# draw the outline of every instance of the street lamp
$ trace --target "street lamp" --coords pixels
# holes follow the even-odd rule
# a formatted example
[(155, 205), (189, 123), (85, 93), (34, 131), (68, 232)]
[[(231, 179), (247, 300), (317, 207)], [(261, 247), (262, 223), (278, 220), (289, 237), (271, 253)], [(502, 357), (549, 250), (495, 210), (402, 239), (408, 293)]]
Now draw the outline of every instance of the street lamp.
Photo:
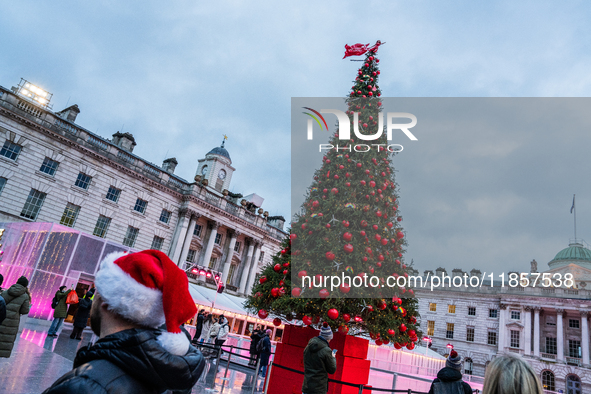
[(453, 349), (454, 347), (452, 344), (448, 343), (446, 346), (449, 350), (450, 354)]
[(425, 336), (421, 339), (426, 342), (425, 346), (426, 350), (425, 351), (425, 355), (429, 354), (428, 353), (428, 349), (429, 345), (432, 341), (431, 337)]

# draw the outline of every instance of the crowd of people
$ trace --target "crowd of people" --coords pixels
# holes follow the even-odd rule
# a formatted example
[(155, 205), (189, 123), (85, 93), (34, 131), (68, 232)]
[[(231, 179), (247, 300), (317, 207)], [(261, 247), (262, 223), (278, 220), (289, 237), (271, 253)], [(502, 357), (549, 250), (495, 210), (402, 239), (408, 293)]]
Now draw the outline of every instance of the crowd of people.
[[(71, 393), (163, 393), (184, 394), (190, 392), (202, 373), (205, 365), (204, 354), (218, 354), (229, 333), (228, 321), (224, 315), (215, 316), (202, 309), (197, 316), (195, 334), (192, 339), (183, 324), (196, 313), (196, 307), (189, 293), (187, 276), (163, 252), (148, 250), (131, 254), (117, 254), (109, 256), (102, 262), (93, 287), (79, 300), (70, 339), (79, 339), (89, 319), (94, 338), (76, 354), (72, 370), (57, 380), (44, 394)], [(530, 364), (518, 355), (508, 354), (496, 357), (487, 367), (482, 394), (544, 394), (541, 383)], [(336, 351), (329, 348), (334, 333), (325, 322), (318, 335), (310, 340), (303, 353), (304, 377), (302, 394), (324, 394), (328, 392), (329, 376), (337, 371)], [(10, 357), (17, 335), (21, 316), (28, 314), (32, 301), (27, 279), (23, 275), (8, 289), (2, 290), (3, 278), (0, 274), (0, 357)], [(430, 386), (429, 394), (470, 394), (474, 391), (462, 378), (462, 357), (453, 349), (447, 358), (445, 367), (440, 370)], [(256, 326), (251, 334), (249, 366), (259, 365), (260, 376), (265, 377), (271, 353), (271, 330)], [(62, 285), (56, 293), (52, 303), (54, 318), (47, 336), (56, 336), (67, 315), (67, 297), (72, 291)], [(212, 345), (212, 350), (197, 350), (204, 344)]]

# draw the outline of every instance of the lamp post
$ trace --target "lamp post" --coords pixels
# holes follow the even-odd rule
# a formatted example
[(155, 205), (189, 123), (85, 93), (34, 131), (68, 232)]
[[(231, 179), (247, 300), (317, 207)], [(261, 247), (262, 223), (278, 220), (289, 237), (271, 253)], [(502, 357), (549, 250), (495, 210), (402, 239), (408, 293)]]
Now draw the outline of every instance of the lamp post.
[(432, 340), (430, 337), (426, 336), (425, 336), (421, 339), (426, 342), (425, 347), (426, 347), (425, 354), (426, 356), (428, 353), (428, 347)]
[(450, 354), (453, 349), (455, 347), (450, 343), (449, 342), (446, 346), (449, 350), (449, 352)]

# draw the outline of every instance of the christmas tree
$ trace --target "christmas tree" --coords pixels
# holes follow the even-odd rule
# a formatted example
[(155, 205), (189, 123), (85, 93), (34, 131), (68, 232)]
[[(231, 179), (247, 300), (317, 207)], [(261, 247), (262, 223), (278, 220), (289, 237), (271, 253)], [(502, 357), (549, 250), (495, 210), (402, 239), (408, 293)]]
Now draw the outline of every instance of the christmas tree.
[[(310, 187), (301, 213), (293, 219), (290, 237), (283, 244), (284, 249), (273, 258), (273, 263), (265, 267), (245, 306), (263, 318), (272, 313), (277, 316), (274, 323), (301, 321), (307, 325), (317, 326), (323, 322), (342, 333), (355, 335), (366, 333), (379, 344), (393, 342), (396, 348), (405, 346), (412, 350), (420, 335), (417, 328), (417, 303), (412, 290), (403, 279), (408, 277), (409, 268), (405, 265), (403, 255), (406, 243), (400, 223), (402, 219), (398, 209), (398, 187), (395, 181), (387, 137), (383, 132), (381, 92), (377, 84), (380, 73), (377, 55), (379, 43), (372, 47), (358, 44), (348, 48), (345, 56), (365, 54), (365, 60), (359, 70), (350, 93), (346, 99), (347, 113), (356, 130), (347, 141), (339, 139), (339, 130), (330, 138), (329, 144), (340, 149), (333, 149), (326, 153)], [(358, 136), (382, 135), (370, 142)], [(337, 276), (339, 285), (335, 288), (335, 279), (323, 280)]]

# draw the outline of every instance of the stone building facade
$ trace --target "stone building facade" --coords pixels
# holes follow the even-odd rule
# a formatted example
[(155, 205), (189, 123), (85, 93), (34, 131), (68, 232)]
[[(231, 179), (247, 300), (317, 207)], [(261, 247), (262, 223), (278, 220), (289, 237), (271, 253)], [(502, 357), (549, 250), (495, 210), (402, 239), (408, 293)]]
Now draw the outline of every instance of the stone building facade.
[[(199, 161), (195, 180), (187, 181), (175, 175), (176, 159), (168, 158), (160, 167), (133, 154), (136, 141), (132, 134), (118, 132), (109, 140), (95, 134), (74, 123), (80, 111), (76, 104), (57, 113), (21, 94), (20, 86), (11, 90), (0, 86), (0, 222), (52, 222), (72, 227), (97, 237), (105, 238), (137, 250), (153, 248), (165, 251), (179, 266), (188, 268), (196, 264), (222, 273), (222, 279), (230, 293), (244, 295), (248, 293), (261, 266), (268, 262), (281, 248), (281, 242), (288, 235), (283, 229), (283, 217), (270, 218), (261, 207), (263, 199), (255, 194), (245, 198), (228, 192), (234, 171), (229, 153), (223, 144), (213, 149)], [(189, 273), (191, 280), (210, 286), (207, 282)]]
[[(484, 376), (486, 366), (498, 354), (510, 352), (520, 354), (530, 362), (539, 376), (546, 390), (576, 394), (591, 392), (591, 380), (589, 316), (591, 309), (591, 289), (585, 289), (591, 278), (591, 251), (577, 240), (556, 255), (549, 265), (549, 270), (540, 273), (540, 278), (545, 277), (551, 278), (552, 286), (544, 287), (538, 282), (536, 288), (523, 282), (513, 282), (514, 287), (508, 286), (507, 275), (503, 286), (498, 276), (502, 272), (495, 272), (496, 278), (491, 288), (489, 279), (479, 288), (446, 286), (433, 291), (416, 288), (414, 293), (418, 296), (421, 329), (432, 341), (432, 349), (446, 356), (452, 347), (464, 357), (464, 373), (469, 375)], [(563, 277), (568, 273), (573, 274), (575, 287), (558, 286), (558, 273)], [(428, 275), (448, 276), (444, 269), (439, 269), (434, 273), (426, 270), (424, 278)], [(483, 273), (473, 269), (468, 276), (482, 277)], [(464, 272), (455, 269), (449, 276), (463, 276)], [(537, 274), (537, 263), (533, 260), (530, 271)]]

